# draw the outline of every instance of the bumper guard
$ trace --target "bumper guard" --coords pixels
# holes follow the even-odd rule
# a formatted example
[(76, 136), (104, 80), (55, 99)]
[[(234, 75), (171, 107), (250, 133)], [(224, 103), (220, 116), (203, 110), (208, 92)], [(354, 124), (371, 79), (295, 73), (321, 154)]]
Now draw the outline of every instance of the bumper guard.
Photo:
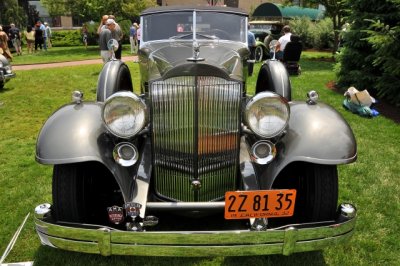
[(342, 204), (339, 209), (338, 216), (335, 221), (303, 224), (294, 224), (263, 231), (240, 230), (220, 231), (174, 231), (152, 232), (131, 232), (118, 230), (104, 226), (81, 224), (56, 224), (52, 222), (50, 204), (45, 204), (48, 209), (47, 214), (42, 211), (44, 205), (39, 205), (35, 211), (35, 218), (36, 230), (41, 240), (42, 244), (61, 249), (86, 253), (99, 254), (106, 256), (115, 255), (162, 256), (200, 257), (207, 256), (241, 256), (278, 254), (289, 255), (296, 252), (319, 250), (331, 245), (348, 242), (353, 232), (356, 221), (356, 208), (349, 204)]

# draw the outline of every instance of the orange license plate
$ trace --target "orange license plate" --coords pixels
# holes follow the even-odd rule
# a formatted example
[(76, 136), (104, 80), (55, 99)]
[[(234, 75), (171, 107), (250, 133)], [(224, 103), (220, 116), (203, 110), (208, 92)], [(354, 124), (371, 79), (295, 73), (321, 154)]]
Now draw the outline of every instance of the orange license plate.
[(287, 190), (271, 190), (249, 191), (238, 191), (226, 192), (225, 197), (225, 219), (241, 219), (258, 218), (281, 217), (286, 217), (293, 216), (296, 196), (296, 189), (289, 189)]

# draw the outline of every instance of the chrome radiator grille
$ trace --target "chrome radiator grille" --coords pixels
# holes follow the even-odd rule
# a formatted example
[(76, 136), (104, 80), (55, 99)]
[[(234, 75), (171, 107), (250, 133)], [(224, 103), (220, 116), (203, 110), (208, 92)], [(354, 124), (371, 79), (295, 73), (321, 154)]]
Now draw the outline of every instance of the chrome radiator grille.
[[(153, 82), (150, 86), (153, 147), (154, 157), (154, 178), (156, 192), (164, 197), (178, 201), (209, 201), (224, 197), (225, 192), (236, 188), (236, 176), (238, 164), (240, 115), (240, 101), (242, 93), (242, 87), (240, 83), (216, 77), (183, 76), (171, 78), (166, 80)], [(200, 181), (202, 187), (194, 189), (192, 185), (192, 181)]]

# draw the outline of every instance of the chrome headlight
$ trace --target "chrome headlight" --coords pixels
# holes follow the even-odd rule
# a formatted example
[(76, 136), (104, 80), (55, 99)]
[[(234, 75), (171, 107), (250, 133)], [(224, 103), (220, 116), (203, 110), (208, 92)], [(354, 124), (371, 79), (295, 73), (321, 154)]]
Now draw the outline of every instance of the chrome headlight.
[(290, 109), (286, 99), (285, 99), (279, 95), (272, 92), (261, 92), (250, 99), (246, 106), (245, 113), (245, 118), (247, 126), (257, 135), (264, 138), (271, 138), (276, 136), (283, 132), (287, 125), (289, 120), (290, 114)]
[(12, 73), (12, 69), (11, 65), (6, 66), (4, 67), (6, 71), (7, 74), (11, 74)]
[(102, 114), (102, 118), (106, 126), (111, 133), (119, 137), (124, 138), (128, 138), (136, 135), (139, 131), (143, 129), (147, 122), (147, 108), (144, 102), (136, 95), (131, 92), (124, 91), (122, 92), (118, 92), (109, 97), (105, 102), (103, 107)]

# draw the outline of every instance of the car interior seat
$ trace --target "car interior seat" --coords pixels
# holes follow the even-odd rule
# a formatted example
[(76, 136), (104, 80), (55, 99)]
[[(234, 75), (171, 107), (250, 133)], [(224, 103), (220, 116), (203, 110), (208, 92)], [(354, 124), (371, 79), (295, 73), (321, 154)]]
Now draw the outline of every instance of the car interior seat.
[(291, 34), (291, 40), (286, 46), (283, 53), (283, 57), (282, 61), (284, 64), (290, 75), (297, 75), (301, 73), (301, 68), (298, 62), (299, 62), (303, 46), (299, 36)]

